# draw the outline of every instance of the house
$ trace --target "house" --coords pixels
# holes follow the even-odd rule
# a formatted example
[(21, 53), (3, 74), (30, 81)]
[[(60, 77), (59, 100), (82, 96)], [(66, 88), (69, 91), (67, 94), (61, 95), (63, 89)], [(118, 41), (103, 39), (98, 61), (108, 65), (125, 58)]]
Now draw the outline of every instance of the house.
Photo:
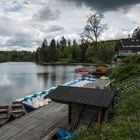
[(122, 39), (117, 42), (116, 47), (117, 55), (120, 56), (136, 55), (139, 55), (140, 53), (140, 38), (129, 38), (125, 39)]
[(115, 94), (116, 93), (111, 91), (103, 89), (96, 89), (81, 87), (60, 86), (59, 86), (58, 87), (45, 97), (45, 98), (49, 98), (56, 102), (57, 102), (69, 105), (68, 106), (68, 124), (67, 129), (72, 130), (74, 130), (82, 126), (92, 127), (97, 123), (102, 124), (100, 123), (105, 122), (109, 119), (108, 118), (110, 112), (113, 108)]

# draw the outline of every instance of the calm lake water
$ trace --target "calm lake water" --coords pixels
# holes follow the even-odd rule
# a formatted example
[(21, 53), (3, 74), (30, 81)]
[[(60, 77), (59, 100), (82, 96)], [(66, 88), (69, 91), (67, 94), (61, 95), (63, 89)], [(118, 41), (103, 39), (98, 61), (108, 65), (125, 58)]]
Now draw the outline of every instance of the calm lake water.
[(20, 98), (33, 93), (37, 91), (40, 91), (48, 88), (54, 86), (60, 85), (69, 81), (74, 80), (81, 77), (81, 75), (74, 73), (74, 69), (80, 66), (73, 66), (69, 65), (63, 66), (48, 66), (36, 65), (35, 63), (25, 62), (11, 62), (9, 63), (0, 63), (0, 105), (3, 105), (8, 104), (18, 98)]

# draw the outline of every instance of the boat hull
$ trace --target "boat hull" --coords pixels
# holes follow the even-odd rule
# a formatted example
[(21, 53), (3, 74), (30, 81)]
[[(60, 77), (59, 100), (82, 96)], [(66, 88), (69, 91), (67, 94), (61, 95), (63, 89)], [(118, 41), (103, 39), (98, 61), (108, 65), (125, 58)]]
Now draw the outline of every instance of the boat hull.
[(1, 127), (6, 123), (9, 121), (10, 115), (10, 109), (8, 105), (6, 106), (0, 106), (0, 127)]
[(22, 116), (26, 113), (23, 103), (19, 102), (13, 102), (11, 106), (11, 113), (10, 113), (12, 118), (17, 119), (15, 118), (20, 118)]

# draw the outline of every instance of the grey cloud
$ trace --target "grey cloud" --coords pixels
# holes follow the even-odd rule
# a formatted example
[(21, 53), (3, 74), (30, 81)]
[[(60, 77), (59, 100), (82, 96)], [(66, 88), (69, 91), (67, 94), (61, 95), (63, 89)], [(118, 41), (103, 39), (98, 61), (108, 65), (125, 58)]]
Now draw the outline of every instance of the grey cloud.
[(99, 11), (112, 11), (120, 9), (118, 8), (122, 8), (126, 9), (130, 6), (132, 6), (136, 4), (139, 4), (140, 2), (139, 0), (63, 0), (61, 1), (74, 2), (78, 5), (81, 6), (83, 4), (84, 4), (92, 9), (95, 9)]
[(32, 40), (30, 35), (28, 34), (20, 33), (18, 34), (14, 35), (16, 36), (11, 36), (11, 38), (6, 41), (5, 46), (10, 46), (8, 47), (13, 46), (17, 46), (28, 47), (32, 46), (34, 41)]
[(37, 15), (36, 15), (38, 20), (44, 21), (55, 20), (59, 19), (60, 18), (60, 14), (61, 14), (60, 10), (56, 9), (58, 10), (53, 10), (49, 7), (43, 7), (43, 9), (41, 9)]
[(5, 17), (1, 17), (0, 24), (0, 35), (3, 36), (9, 36), (13, 35), (18, 34), (21, 29), (21, 27), (16, 25), (16, 21), (12, 20), (10, 20), (10, 18)]
[(13, 30), (14, 29), (10, 27), (12, 27), (12, 23), (11, 22), (8, 18), (4, 17), (1, 17), (0, 24), (0, 35), (4, 36), (8, 36), (6, 35), (12, 34)]
[(16, 25), (16, 20), (15, 22), (6, 17), (1, 17), (0, 24), (0, 36), (4, 38), (9, 38), (5, 41), (1, 39), (0, 45), (0, 49), (4, 47), (8, 47), (9, 49), (13, 47), (13, 46), (17, 46), (21, 47), (28, 48), (35, 46), (36, 46), (42, 42), (40, 41), (39, 43), (39, 39), (34, 39), (34, 36), (29, 32), (25, 32), (23, 27), (21, 27), (18, 25)]
[(56, 25), (52, 25), (48, 27), (50, 28), (47, 29), (47, 32), (55, 32), (59, 31), (64, 30), (64, 27)]

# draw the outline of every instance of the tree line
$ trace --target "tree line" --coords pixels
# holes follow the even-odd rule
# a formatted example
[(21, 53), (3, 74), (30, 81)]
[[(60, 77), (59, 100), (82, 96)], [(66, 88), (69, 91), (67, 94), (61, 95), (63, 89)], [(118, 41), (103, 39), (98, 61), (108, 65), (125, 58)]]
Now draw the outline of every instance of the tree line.
[(36, 52), (23, 51), (19, 51), (13, 50), (15, 51), (0, 51), (0, 62), (8, 62), (12, 61), (13, 62), (22, 62), (20, 61), (24, 62), (22, 61), (26, 62), (28, 61), (29, 62), (33, 62), (34, 61), (35, 63)]
[(115, 41), (100, 41), (99, 44), (100, 44), (97, 49), (92, 43), (91, 43), (82, 39), (80, 43), (77, 43), (75, 39), (73, 41), (69, 40), (66, 40), (65, 37), (62, 37), (61, 40), (57, 41), (59, 40), (52, 39), (50, 43), (48, 44), (47, 40), (45, 38), (41, 46), (35, 52), (23, 51), (15, 51), (17, 50), (11, 51), (0, 51), (0, 62), (10, 62), (8, 61), (17, 62), (28, 62), (26, 61), (32, 62), (36, 62), (41, 64), (50, 63), (66, 63), (64, 64), (71, 63), (110, 63), (115, 52)]
[(115, 52), (115, 41), (101, 41), (98, 43), (98, 47), (97, 47), (92, 43), (86, 40), (86, 41), (83, 39), (81, 39), (80, 43), (77, 43), (75, 39), (73, 41), (69, 40), (66, 40), (65, 37), (63, 37), (59, 40), (52, 39), (49, 45), (46, 39), (45, 38), (41, 46), (41, 47), (38, 48), (36, 54), (36, 61), (40, 63), (49, 62), (47, 63), (56, 62), (75, 63), (110, 63)]

